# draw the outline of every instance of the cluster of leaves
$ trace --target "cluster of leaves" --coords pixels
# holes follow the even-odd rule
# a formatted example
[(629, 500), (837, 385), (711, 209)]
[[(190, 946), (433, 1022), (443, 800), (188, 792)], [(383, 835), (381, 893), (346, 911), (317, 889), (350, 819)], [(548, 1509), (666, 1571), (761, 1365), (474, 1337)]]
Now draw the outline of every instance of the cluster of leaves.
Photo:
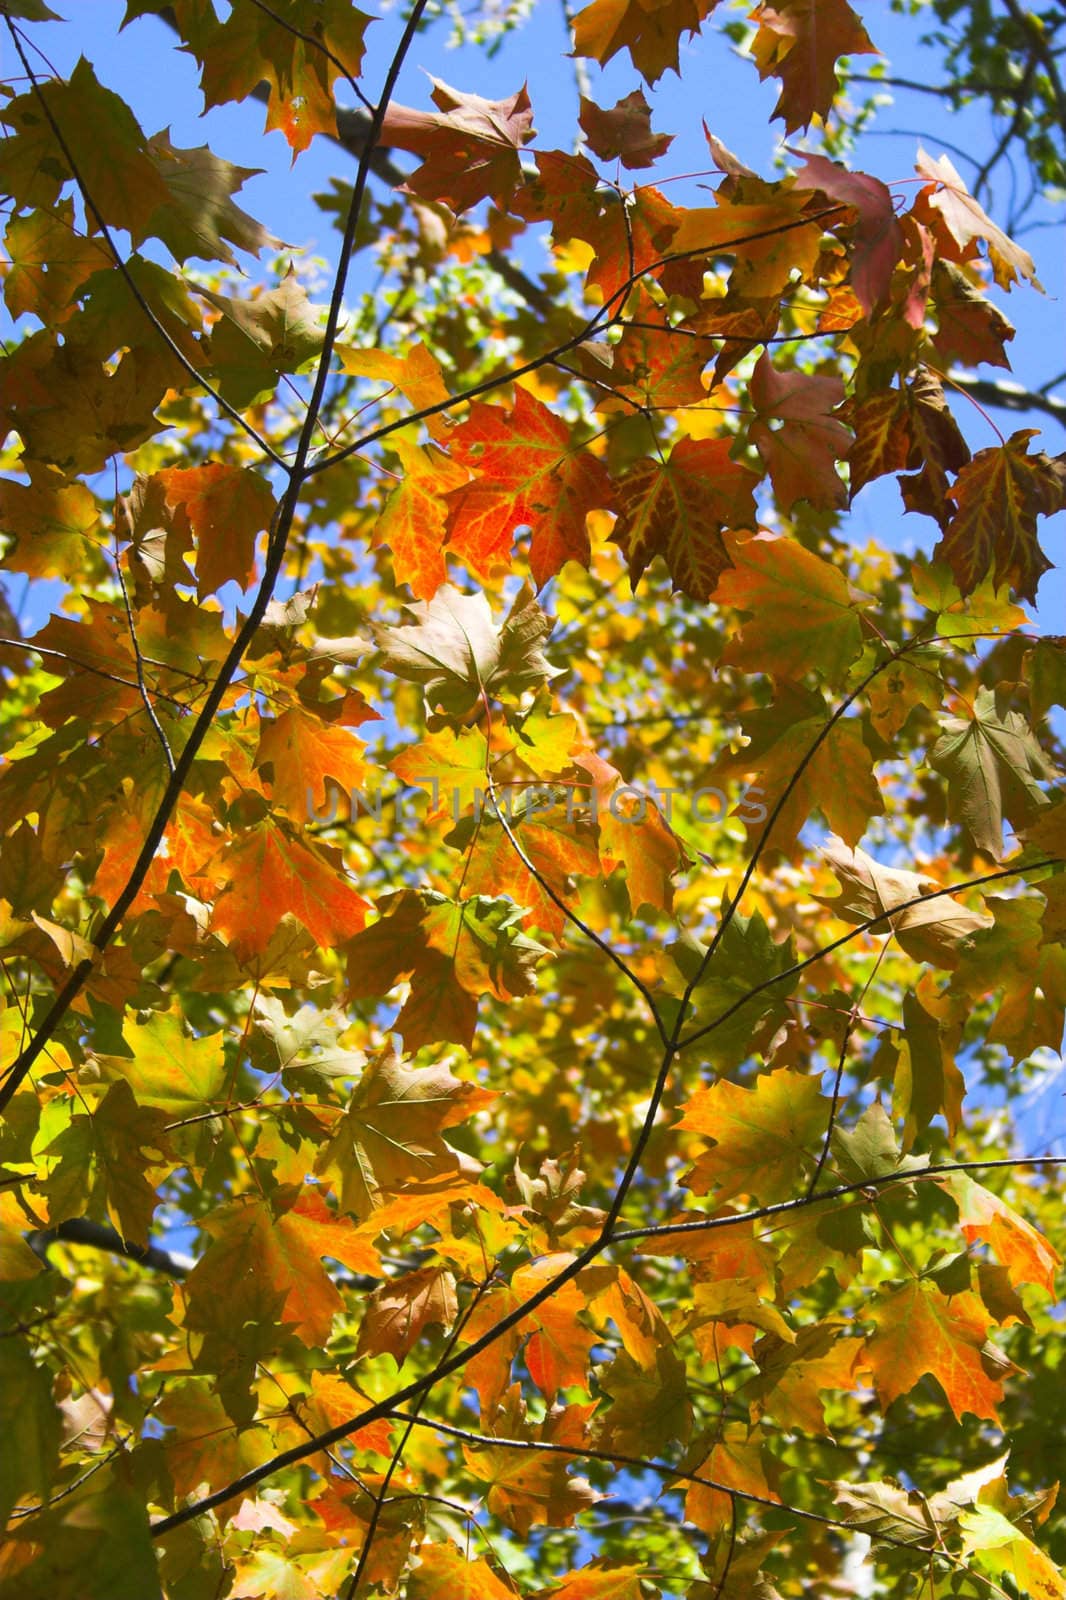
[[(297, 270), (239, 278), (275, 242), (234, 200), (248, 174), (212, 151), (148, 134), (84, 59), (65, 82), (35, 71), (36, 0), (8, 0), (3, 16), (20, 77), (4, 100), (5, 298), (16, 332), (0, 364), (5, 568), (63, 597), (33, 638), (5, 634), (0, 951), (5, 995), (0, 1166), (2, 1600), (403, 1596), (604, 1600), (855, 1592), (857, 1534), (869, 1540), (868, 1593), (1062, 1596), (1054, 1483), (1061, 1451), (1053, 1159), (1025, 1156), (970, 1075), (1010, 1104), (1062, 1039), (1066, 1003), (1066, 803), (1051, 710), (1066, 700), (1066, 652), (1025, 628), (1045, 558), (1037, 520), (1062, 508), (1066, 473), (1022, 431), (972, 452), (944, 397), (951, 363), (1004, 365), (1011, 326), (986, 291), (1035, 278), (1033, 261), (986, 216), (946, 158), (923, 157), (903, 193), (814, 153), (763, 179), (707, 132), (712, 191), (627, 182), (668, 155), (640, 87), (611, 108), (582, 100), (583, 154), (536, 144), (526, 88), (496, 103), (433, 81), (433, 111), (396, 105), (391, 93), (428, 8), (409, 7), (349, 192), (330, 303), (314, 305)], [(358, 80), (368, 19), (343, 0), (129, 2), (127, 20), (168, 9), (212, 107), (269, 86), (267, 120), (298, 153), (335, 127), (334, 88)], [(753, 7), (753, 69), (776, 80), (787, 135), (831, 116), (840, 57), (875, 49), (848, 0), (783, 0)], [(602, 64), (624, 49), (652, 86), (716, 8), (713, 0), (594, 0), (573, 19), (576, 54)], [(847, 544), (847, 508), (866, 483), (895, 475), (906, 509), (940, 528), (933, 562)], [(484, 264), (550, 223), (551, 268), (517, 307)], [(401, 192), (370, 201), (370, 165), (381, 144), (419, 159)], [(377, 249), (390, 297), (344, 300), (354, 250)]]

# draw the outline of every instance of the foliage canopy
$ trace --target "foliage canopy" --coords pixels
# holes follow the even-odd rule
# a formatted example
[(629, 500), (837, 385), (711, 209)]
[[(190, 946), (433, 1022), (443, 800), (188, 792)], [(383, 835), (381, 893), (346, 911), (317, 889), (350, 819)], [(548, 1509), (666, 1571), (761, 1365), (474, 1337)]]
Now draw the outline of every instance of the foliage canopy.
[[(583, 93), (577, 126), (540, 130), (525, 85), (497, 101), (437, 80), (414, 108), (393, 93), (437, 13), (423, 0), (376, 22), (345, 0), (128, 0), (126, 23), (162, 14), (199, 67), (205, 109), (258, 96), (297, 161), (319, 137), (357, 149), (356, 175), (321, 198), (341, 237), (328, 290), (238, 202), (250, 170), (143, 127), (85, 58), (61, 81), (36, 50), (43, 0), (6, 0), (4, 299), (13, 330), (0, 363), (0, 523), (10, 596), (55, 611), (27, 640), (5, 619), (0, 904), (4, 1001), (0, 1151), (1, 1600), (339, 1600), (365, 1594), (424, 1600), (654, 1600), (820, 1595), (1066, 1597), (1055, 1490), (1063, 1458), (1055, 1158), (1022, 1145), (1015, 1111), (1061, 1050), (1066, 1009), (1066, 801), (1055, 709), (1066, 702), (1065, 641), (1035, 634), (1026, 611), (1048, 566), (1040, 523), (1063, 507), (1066, 467), (1027, 426), (972, 446), (956, 418), (974, 370), (1008, 366), (1002, 291), (1038, 292), (1035, 261), (988, 213), (946, 154), (918, 151), (914, 176), (891, 186), (850, 166), (858, 63), (878, 83), (877, 10), (840, 0), (592, 0), (571, 19), (581, 78), (626, 55), (635, 83), (613, 107)], [(960, 101), (1022, 49), (1032, 117), (1008, 129), (1045, 188), (1062, 182), (1062, 107), (1054, 17), (937, 0)], [(748, 169), (709, 126), (704, 173), (670, 170), (666, 74), (708, 69), (732, 41), (777, 89), (783, 161), (771, 176)], [(848, 536), (853, 498), (885, 479), (936, 546), (919, 558)], [(392, 32), (386, 69), (361, 79), (372, 29)], [(523, 7), (484, 7), (483, 27), (520, 25)]]

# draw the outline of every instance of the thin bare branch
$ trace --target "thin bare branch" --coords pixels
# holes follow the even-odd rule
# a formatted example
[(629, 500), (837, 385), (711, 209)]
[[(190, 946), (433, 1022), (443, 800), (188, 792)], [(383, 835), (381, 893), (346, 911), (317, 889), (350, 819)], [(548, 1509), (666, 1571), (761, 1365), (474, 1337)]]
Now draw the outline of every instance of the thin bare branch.
[[(137, 688), (147, 716), (160, 744), (168, 771), (172, 777), (176, 768), (174, 758), (168, 738), (161, 724), (149, 694), (144, 675), (144, 665), (128, 590), (121, 567), (121, 558), (116, 549), (115, 560), (115, 570), (120, 589), (134, 660)], [(121, 496), (117, 496), (117, 502), (122, 508), (129, 521), (128, 507)]]

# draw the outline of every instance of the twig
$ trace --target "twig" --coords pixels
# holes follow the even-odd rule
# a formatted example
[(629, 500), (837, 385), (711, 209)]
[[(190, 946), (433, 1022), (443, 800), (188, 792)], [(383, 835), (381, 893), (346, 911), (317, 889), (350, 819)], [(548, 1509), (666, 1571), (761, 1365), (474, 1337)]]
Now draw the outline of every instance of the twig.
[(861, 1006), (877, 972), (888, 946), (887, 940), (879, 951), (869, 974), (857, 995), (847, 1017), (840, 1048), (826, 1130), (820, 1154), (807, 1191), (808, 1198), (813, 1197), (830, 1151), (835, 1122), (839, 1107), (842, 1080), (851, 1036), (861, 1016)]
[(516, 855), (544, 892), (569, 921), (605, 955), (642, 997), (650, 1012), (654, 1024), (664, 1044), (670, 1043), (663, 1022), (651, 990), (614, 949), (612, 945), (598, 934), (570, 907), (528, 857), (510, 826), (498, 801), (495, 783), (488, 761), (489, 739), (491, 732), (491, 706), (483, 685), (481, 685), (481, 696), (487, 719), (486, 754), (485, 772), (488, 791), (493, 800), (495, 815)]
[(689, 250), (669, 252), (628, 276), (574, 335), (546, 352), (500, 374), (485, 379), (456, 394), (374, 428), (334, 454), (310, 464), (307, 469), (308, 476), (324, 471), (397, 431), (443, 413), (539, 370), (577, 347), (598, 332), (620, 323), (620, 317), (613, 308), (622, 304), (631, 290), (640, 279), (670, 264), (719, 252), (733, 254), (741, 246), (792, 232), (845, 210), (842, 205), (831, 205), (820, 211), (720, 243), (711, 242)]
[(40, 1255), (52, 1242), (65, 1242), (89, 1247), (125, 1257), (140, 1265), (154, 1270), (176, 1280), (185, 1278), (197, 1263), (189, 1258), (174, 1254), (156, 1245), (140, 1246), (125, 1240), (111, 1225), (86, 1218), (73, 1218), (65, 1221), (52, 1228), (36, 1231), (27, 1235), (27, 1243)]
[(856, 1194), (862, 1194), (899, 1183), (913, 1183), (954, 1173), (984, 1170), (1038, 1168), (1066, 1165), (1066, 1156), (1007, 1158), (940, 1163), (917, 1169), (900, 1170), (867, 1178), (789, 1200), (770, 1204), (744, 1212), (662, 1224), (651, 1224), (620, 1230), (614, 1235), (614, 1242), (619, 1243), (655, 1238), (702, 1233), (791, 1214), (815, 1204), (823, 1204)]
[[(107, 670), (64, 651), (48, 648), (32, 642), (0, 637), (0, 648), (8, 647), (32, 652), (45, 657), (62, 661), (78, 669), (123, 686), (135, 689), (139, 688), (138, 682)], [(190, 709), (186, 703), (158, 689), (153, 689), (155, 696), (175, 706), (184, 712)]]
[[(144, 676), (143, 662), (132, 609), (124, 576), (121, 569), (121, 558), (116, 548), (115, 557), (115, 570), (121, 593), (134, 660), (137, 687), (147, 716), (158, 738), (169, 773), (173, 777), (175, 769), (174, 757), (169, 742), (150, 698)], [(128, 507), (122, 496), (118, 494), (116, 482), (116, 503), (121, 506), (128, 522), (130, 521)]]
[[(577, 1445), (541, 1440), (527, 1440), (480, 1433), (434, 1419), (428, 1419), (394, 1408), (391, 1416), (479, 1447), (561, 1455), (569, 1458), (597, 1461), (608, 1465), (653, 1472), (662, 1477), (709, 1488), (735, 1499), (739, 1499), (788, 1515), (855, 1534), (869, 1531), (846, 1521), (784, 1503), (753, 1491), (746, 1490), (651, 1458)], [(888, 1535), (870, 1535), (897, 1548), (915, 1549), (915, 1545)]]

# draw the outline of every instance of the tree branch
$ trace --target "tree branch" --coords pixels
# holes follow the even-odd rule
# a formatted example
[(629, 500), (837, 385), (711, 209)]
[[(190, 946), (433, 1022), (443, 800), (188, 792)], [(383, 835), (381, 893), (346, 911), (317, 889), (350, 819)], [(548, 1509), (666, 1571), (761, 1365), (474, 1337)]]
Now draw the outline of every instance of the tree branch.
[(53, 1242), (63, 1242), (85, 1246), (124, 1257), (176, 1280), (184, 1279), (196, 1265), (195, 1259), (172, 1253), (156, 1245), (140, 1246), (125, 1240), (111, 1225), (86, 1218), (72, 1218), (52, 1228), (33, 1232), (26, 1235), (27, 1243), (41, 1256)]
[(948, 374), (953, 385), (987, 406), (1014, 412), (1038, 411), (1050, 416), (1066, 428), (1066, 400), (1041, 390), (1031, 390), (1007, 380), (979, 378), (969, 373), (952, 371)]

